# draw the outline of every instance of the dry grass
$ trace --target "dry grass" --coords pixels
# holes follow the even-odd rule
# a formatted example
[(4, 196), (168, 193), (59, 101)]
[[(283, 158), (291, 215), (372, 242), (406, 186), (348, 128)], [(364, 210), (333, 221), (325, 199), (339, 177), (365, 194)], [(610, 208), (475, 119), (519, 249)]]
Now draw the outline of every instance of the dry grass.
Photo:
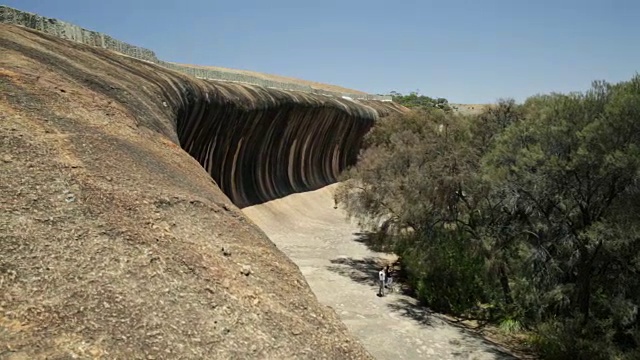
[[(173, 101), (158, 85), (161, 78), (186, 78), (137, 61), (11, 26), (0, 25), (0, 358), (19, 359), (60, 358), (368, 358), (366, 351), (352, 339), (334, 313), (318, 303), (296, 266), (232, 205), (197, 162), (176, 145)], [(224, 256), (220, 250), (223, 245), (232, 248), (232, 256)], [(244, 265), (252, 266), (250, 277), (239, 273)], [(163, 99), (172, 106), (162, 106)]]

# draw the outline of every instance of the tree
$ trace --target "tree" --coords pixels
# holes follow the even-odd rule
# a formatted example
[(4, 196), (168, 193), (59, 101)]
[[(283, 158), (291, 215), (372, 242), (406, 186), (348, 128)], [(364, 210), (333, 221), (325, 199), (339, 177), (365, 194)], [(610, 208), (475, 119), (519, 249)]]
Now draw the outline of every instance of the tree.
[[(596, 81), (587, 93), (536, 95), (521, 105), (511, 100), (502, 100), (477, 115), (467, 117), (441, 110), (435, 106), (415, 107), (413, 112), (380, 120), (366, 137), (358, 165), (346, 172), (338, 196), (347, 206), (348, 212), (371, 230), (377, 230), (402, 258), (410, 282), (419, 298), (436, 309), (461, 314), (483, 315), (473, 309), (479, 302), (495, 310), (487, 319), (515, 321), (537, 332), (536, 342), (544, 355), (550, 358), (632, 358), (640, 356), (640, 133), (640, 75), (617, 85)], [(406, 100), (415, 104), (420, 97), (412, 93)]]
[(427, 109), (435, 108), (440, 109), (446, 111), (453, 111), (446, 98), (439, 98), (435, 99), (424, 95), (419, 95), (418, 91), (412, 92), (408, 95), (404, 95), (396, 91), (392, 91), (391, 93), (393, 101), (408, 108), (417, 109)]
[(467, 118), (448, 112), (432, 108), (382, 119), (365, 138), (364, 149), (357, 166), (344, 175), (346, 180), (339, 189), (338, 198), (345, 204), (350, 215), (359, 220), (361, 225), (374, 231), (380, 227), (384, 235), (395, 239), (396, 248), (406, 261), (415, 264), (408, 268), (416, 283), (417, 291), (426, 294), (424, 300), (445, 310), (466, 311), (484, 296), (481, 286), (483, 273), (478, 267), (484, 262), (483, 257), (488, 255), (471, 236), (472, 232), (462, 225), (464, 214), (470, 212), (470, 199), (466, 194), (475, 180), (481, 154), (473, 147), (467, 146), (473, 139)]
[[(596, 322), (619, 317), (616, 313), (635, 313), (639, 305), (638, 292), (637, 284), (629, 286), (630, 276), (637, 278), (639, 267), (632, 262), (624, 265), (618, 259), (617, 266), (610, 266), (612, 259), (622, 257), (631, 261), (638, 255), (640, 218), (636, 215), (640, 201), (638, 190), (640, 162), (640, 79), (637, 75), (629, 82), (613, 85), (597, 81), (587, 94), (554, 94), (530, 98), (524, 105), (526, 116), (524, 120), (508, 128), (486, 160), (485, 173), (496, 187), (504, 188), (508, 201), (527, 211), (521, 231), (528, 234), (527, 240), (532, 268), (530, 285), (542, 295), (537, 306), (550, 308), (542, 316), (547, 319), (559, 316), (580, 319), (577, 329), (587, 329), (594, 312), (593, 300), (596, 299)], [(629, 323), (628, 319), (613, 326), (618, 331)], [(630, 258), (624, 255), (629, 249), (633, 251)], [(614, 305), (612, 298), (620, 301)]]

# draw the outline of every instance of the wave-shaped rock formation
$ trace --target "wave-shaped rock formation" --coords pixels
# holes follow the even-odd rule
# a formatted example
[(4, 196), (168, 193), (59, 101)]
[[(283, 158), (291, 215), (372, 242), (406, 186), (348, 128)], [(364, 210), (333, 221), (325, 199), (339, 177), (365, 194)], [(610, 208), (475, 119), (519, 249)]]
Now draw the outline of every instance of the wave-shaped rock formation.
[(198, 160), (235, 204), (241, 207), (263, 202), (296, 192), (311, 190), (335, 182), (340, 171), (355, 162), (362, 138), (372, 125), (378, 114), (373, 108), (349, 101), (299, 92), (289, 92), (246, 85), (218, 83), (214, 84), (182, 84), (177, 124), (177, 133), (182, 147)]
[(401, 109), (392, 103), (351, 101), (319, 95), (197, 79), (153, 64), (16, 26), (0, 25), (0, 345), (0, 356), (23, 358), (297, 358), (369, 358), (365, 350), (350, 336), (333, 311), (319, 305), (299, 271), (229, 200), (241, 207), (294, 192), (309, 190), (334, 181), (339, 171), (355, 161), (361, 138), (378, 116)]
[(153, 51), (123, 42), (105, 34), (85, 29), (73, 24), (0, 5), (0, 23), (24, 26), (36, 30), (65, 39), (118, 52), (139, 59), (153, 63), (200, 78), (238, 82), (258, 85), (266, 87), (328, 95), (340, 98), (344, 96), (356, 99), (368, 100), (391, 101), (391, 96), (376, 95), (361, 93), (354, 93), (346, 89), (338, 91), (325, 88), (309, 85), (299, 81), (284, 81), (274, 80), (265, 75), (259, 76), (247, 71), (235, 71), (228, 69), (183, 65), (160, 60)]
[[(180, 145), (198, 160), (235, 204), (242, 207), (278, 198), (291, 193), (316, 189), (335, 181), (339, 172), (355, 162), (361, 139), (378, 116), (398, 110), (398, 106), (390, 102), (345, 99), (340, 97), (318, 95), (311, 92), (282, 90), (255, 85), (219, 81), (195, 82), (170, 79), (164, 87), (174, 92), (173, 97), (178, 100), (173, 108), (177, 110), (176, 119), (177, 134)], [(75, 25), (6, 7), (0, 6), (0, 22), (23, 25), (58, 37), (93, 46), (117, 51), (136, 58), (166, 66), (152, 51), (115, 40), (109, 36), (80, 28)], [(360, 94), (346, 94), (352, 96), (363, 96)]]

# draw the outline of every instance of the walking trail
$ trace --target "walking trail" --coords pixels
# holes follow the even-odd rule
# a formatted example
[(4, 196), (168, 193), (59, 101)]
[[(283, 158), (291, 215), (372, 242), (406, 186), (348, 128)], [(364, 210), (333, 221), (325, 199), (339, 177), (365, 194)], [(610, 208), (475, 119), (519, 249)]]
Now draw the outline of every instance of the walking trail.
[(397, 293), (391, 293), (384, 297), (377, 297), (377, 272), (383, 262), (393, 258), (389, 255), (372, 251), (360, 240), (358, 227), (348, 221), (343, 210), (333, 208), (333, 191), (335, 184), (315, 191), (293, 195), (244, 209), (245, 213), (261, 228), (279, 248), (297, 264), (320, 302), (333, 308), (350, 330), (376, 359), (515, 359), (497, 347), (475, 334), (448, 322), (442, 317), (417, 304), (413, 298)]

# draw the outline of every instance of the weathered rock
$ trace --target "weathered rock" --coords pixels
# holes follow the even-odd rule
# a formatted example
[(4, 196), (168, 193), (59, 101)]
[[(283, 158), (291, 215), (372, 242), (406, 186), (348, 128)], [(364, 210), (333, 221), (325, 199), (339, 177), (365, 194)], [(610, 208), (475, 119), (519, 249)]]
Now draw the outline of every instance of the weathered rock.
[(252, 272), (251, 266), (247, 265), (243, 265), (241, 270), (241, 274), (246, 275), (244, 276), (248, 276), (253, 273)]
[(231, 256), (232, 253), (229, 247), (227, 246), (223, 246), (221, 250), (224, 256), (227, 257)]
[[(370, 357), (358, 342), (342, 345), (350, 335), (334, 313), (320, 306), (299, 270), (241, 211), (221, 211), (219, 204), (242, 206), (321, 186), (335, 180), (338, 173), (354, 160), (363, 135), (379, 115), (378, 106), (304, 93), (290, 92), (239, 84), (207, 82), (98, 48), (71, 43), (33, 30), (0, 24), (0, 107), (7, 115), (0, 122), (0, 152), (14, 158), (0, 172), (0, 222), (3, 240), (0, 244), (3, 265), (11, 271), (0, 284), (7, 327), (0, 329), (0, 343), (21, 350), (26, 358), (67, 358), (70, 351), (100, 352), (114, 358), (208, 358), (213, 345), (219, 358), (317, 358), (350, 359)], [(233, 263), (219, 254), (222, 245), (216, 241), (233, 241)], [(229, 342), (220, 341), (223, 327), (230, 331)], [(34, 217), (53, 216), (54, 221), (34, 221)], [(298, 327), (302, 333), (295, 337), (287, 330)], [(113, 116), (105, 116), (105, 107), (116, 109)], [(251, 344), (258, 346), (259, 353), (250, 353)], [(227, 323), (214, 323), (216, 317), (227, 319)], [(252, 264), (240, 270), (236, 264)], [(213, 185), (210, 176), (214, 177), (220, 188)], [(146, 335), (157, 330), (162, 336)], [(71, 169), (69, 162), (83, 166)], [(168, 195), (170, 203), (158, 200)], [(260, 269), (251, 278), (251, 269)]]

